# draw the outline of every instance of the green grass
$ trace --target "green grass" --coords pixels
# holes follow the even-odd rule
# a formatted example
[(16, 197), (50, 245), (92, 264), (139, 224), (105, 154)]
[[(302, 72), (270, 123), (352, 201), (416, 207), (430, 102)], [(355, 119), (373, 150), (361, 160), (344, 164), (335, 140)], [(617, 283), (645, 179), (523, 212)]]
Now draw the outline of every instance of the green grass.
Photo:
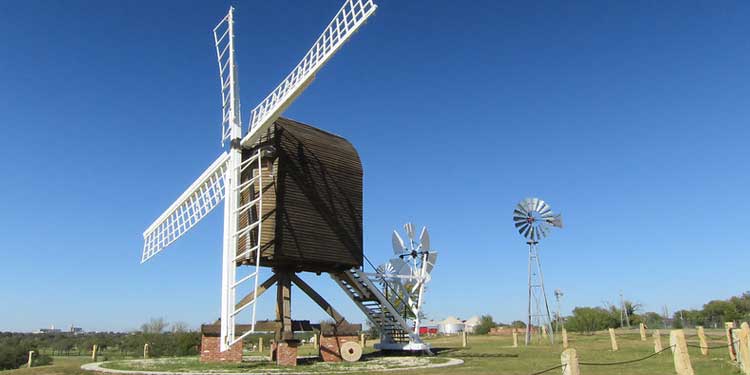
[[(445, 368), (388, 372), (388, 374), (463, 374), (480, 375), (489, 374), (512, 375), (526, 375), (560, 364), (561, 344), (549, 345), (540, 344), (527, 347), (511, 348), (511, 337), (485, 336), (470, 336), (468, 348), (461, 348), (461, 337), (444, 337), (429, 339), (436, 351), (438, 360), (449, 358), (459, 358), (465, 361), (463, 365)], [(619, 351), (611, 352), (608, 334), (604, 332), (591, 336), (569, 334), (570, 346), (577, 349), (580, 362), (616, 362), (644, 357), (653, 353), (653, 342), (650, 336), (646, 342), (641, 341), (637, 332), (618, 332)], [(582, 375), (643, 375), (674, 374), (672, 352), (668, 350), (661, 354), (637, 363), (612, 366), (601, 366), (581, 365)], [(692, 364), (697, 375), (739, 374), (737, 368), (730, 363), (727, 348), (711, 349), (708, 356), (703, 356), (698, 348), (690, 347), (689, 351)], [(36, 375), (40, 374), (61, 375), (92, 375), (79, 369), (80, 365), (91, 360), (86, 357), (56, 357), (54, 365), (0, 372), (3, 375)], [(200, 364), (194, 356), (173, 366), (188, 366), (182, 370), (207, 370), (256, 371), (269, 366), (261, 363), (225, 364)], [(358, 366), (349, 364), (303, 364), (294, 370), (317, 372), (340, 371)], [(726, 341), (721, 330), (707, 331), (709, 338), (708, 344), (714, 346), (724, 345)], [(688, 343), (697, 345), (698, 341), (694, 331), (686, 330)], [(665, 348), (669, 346), (668, 330), (662, 333), (662, 342)], [(312, 354), (309, 346), (300, 351), (300, 356)], [(114, 362), (113, 367), (123, 366), (123, 362)], [(561, 370), (554, 370), (547, 374), (559, 374)]]

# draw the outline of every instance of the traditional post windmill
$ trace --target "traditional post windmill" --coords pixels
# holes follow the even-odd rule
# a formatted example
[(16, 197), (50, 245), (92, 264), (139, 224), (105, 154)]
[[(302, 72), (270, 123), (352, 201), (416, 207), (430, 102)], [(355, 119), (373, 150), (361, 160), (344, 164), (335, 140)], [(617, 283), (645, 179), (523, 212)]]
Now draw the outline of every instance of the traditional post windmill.
[[(282, 82), (252, 110), (247, 133), (243, 134), (234, 39), (234, 9), (230, 8), (228, 13), (213, 30), (219, 67), (222, 103), (222, 145), (226, 140), (228, 147), (144, 233), (144, 246), (141, 261), (145, 262), (181, 237), (224, 200), (223, 256), (221, 310), (221, 352), (256, 330), (256, 302), (259, 295), (277, 282), (277, 340), (292, 340), (291, 301), (291, 283), (295, 284), (330, 314), (338, 324), (346, 320), (297, 276), (295, 272), (344, 272), (362, 265), (362, 170), (356, 151), (345, 139), (279, 116), (311, 82), (324, 65), (376, 10), (377, 6), (372, 0), (347, 0), (302, 60)], [(250, 328), (241, 333), (236, 331), (238, 314), (250, 312)], [(273, 268), (274, 275), (259, 284), (261, 266)], [(242, 299), (236, 299), (239, 288), (252, 288)]]
[[(376, 285), (380, 274), (368, 274), (363, 271), (362, 224), (362, 169), (356, 150), (345, 139), (304, 124), (279, 116), (311, 82), (322, 67), (377, 9), (372, 0), (347, 0), (303, 59), (271, 94), (252, 110), (247, 134), (242, 131), (233, 28), (234, 16), (232, 8), (213, 30), (219, 65), (222, 100), (222, 142), (228, 141), (229, 149), (210, 165), (188, 188), (144, 233), (143, 263), (178, 239), (224, 200), (223, 257), (220, 347), (223, 352), (256, 330), (256, 303), (259, 296), (273, 285), (277, 284), (276, 307), (277, 315), (273, 327), (278, 342), (294, 342), (291, 315), (291, 284), (295, 284), (331, 316), (339, 327), (346, 327), (346, 320), (321, 296), (297, 276), (298, 272), (328, 273), (381, 332), (385, 332), (385, 343), (393, 344), (387, 349), (429, 350)], [(274, 274), (264, 282), (259, 282), (260, 267), (270, 267)], [(243, 328), (236, 324), (241, 313), (251, 323)], [(237, 292), (243, 293), (244, 297), (237, 299)]]
[(550, 206), (542, 200), (537, 198), (526, 198), (517, 205), (513, 213), (514, 224), (519, 233), (526, 238), (529, 247), (528, 278), (528, 315), (525, 342), (527, 346), (530, 342), (534, 324), (540, 329), (546, 329), (549, 334), (550, 341), (554, 344), (554, 333), (552, 329), (552, 320), (544, 285), (544, 281), (537, 248), (540, 239), (546, 237), (552, 227), (563, 228), (561, 215), (553, 213)]

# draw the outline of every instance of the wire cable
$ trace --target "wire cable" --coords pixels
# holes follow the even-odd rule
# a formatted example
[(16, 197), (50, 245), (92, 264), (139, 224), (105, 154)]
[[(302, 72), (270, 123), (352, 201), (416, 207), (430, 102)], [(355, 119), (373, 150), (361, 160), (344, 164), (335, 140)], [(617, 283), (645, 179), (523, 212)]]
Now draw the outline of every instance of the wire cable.
[(554, 370), (562, 368), (565, 366), (567, 366), (567, 364), (563, 365), (562, 363), (561, 365), (559, 365), (552, 367), (536, 372), (529, 374), (530, 375), (538, 375)]
[(631, 360), (622, 361), (614, 362), (601, 363), (595, 362), (579, 362), (580, 365), (601, 366), (610, 366), (626, 364), (633, 363), (645, 360), (655, 356), (667, 350), (674, 348), (674, 345), (665, 348), (660, 351), (656, 352), (644, 357)]

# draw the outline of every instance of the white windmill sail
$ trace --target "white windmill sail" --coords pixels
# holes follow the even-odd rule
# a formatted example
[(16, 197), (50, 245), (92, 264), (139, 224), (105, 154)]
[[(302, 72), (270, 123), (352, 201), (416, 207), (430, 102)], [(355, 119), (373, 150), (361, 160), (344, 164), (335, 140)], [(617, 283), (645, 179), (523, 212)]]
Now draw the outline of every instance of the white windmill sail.
[(312, 81), (317, 73), (325, 64), (377, 9), (377, 5), (371, 0), (347, 0), (300, 62), (274, 90), (251, 111), (251, 118), (248, 133), (242, 140), (242, 146), (250, 146), (264, 130), (278, 118), (283, 112), (302, 92)]
[(225, 189), (225, 177), (228, 166), (229, 155), (223, 152), (186, 190), (181, 196), (143, 232), (144, 244), (141, 262), (143, 263), (171, 244), (194, 226), (220, 203), (224, 197)]

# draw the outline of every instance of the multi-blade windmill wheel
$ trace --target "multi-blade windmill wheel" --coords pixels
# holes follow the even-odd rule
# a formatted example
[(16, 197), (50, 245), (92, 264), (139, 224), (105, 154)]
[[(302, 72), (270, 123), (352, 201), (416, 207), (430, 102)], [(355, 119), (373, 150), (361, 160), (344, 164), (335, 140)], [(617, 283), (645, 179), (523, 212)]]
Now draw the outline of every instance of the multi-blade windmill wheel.
[(377, 272), (382, 276), (381, 280), (381, 284), (384, 288), (389, 287), (392, 289), (398, 290), (402, 283), (402, 278), (407, 278), (411, 276), (411, 270), (409, 265), (400, 258), (395, 258), (377, 267)]
[(551, 227), (563, 228), (561, 215), (553, 213), (549, 204), (538, 198), (526, 198), (518, 204), (514, 210), (513, 217), (514, 223), (519, 233), (531, 241), (538, 241), (548, 235)]

